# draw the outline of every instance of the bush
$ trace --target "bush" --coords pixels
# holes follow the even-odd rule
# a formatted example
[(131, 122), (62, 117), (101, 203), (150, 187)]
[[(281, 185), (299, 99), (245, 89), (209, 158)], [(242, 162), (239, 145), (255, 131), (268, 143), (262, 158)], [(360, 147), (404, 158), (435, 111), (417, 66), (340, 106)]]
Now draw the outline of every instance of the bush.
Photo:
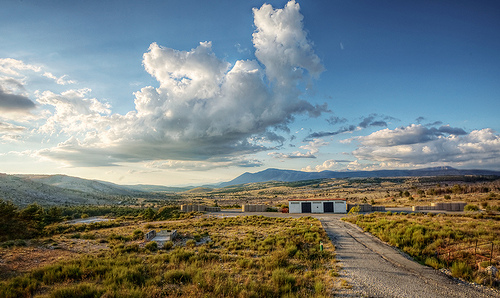
[(53, 291), (50, 296), (52, 298), (59, 298), (76, 297), (87, 298), (100, 297), (104, 291), (98, 288), (93, 285), (84, 283), (78, 285), (66, 287), (59, 289)]
[(179, 284), (186, 283), (190, 282), (192, 278), (190, 274), (184, 271), (180, 270), (173, 270), (166, 272), (164, 275), (165, 281), (170, 284)]
[(438, 260), (436, 258), (432, 257), (428, 258), (426, 258), (425, 261), (425, 265), (432, 267), (435, 269), (436, 269), (440, 268), (440, 264)]
[(153, 241), (149, 241), (151, 242), (148, 242), (145, 246), (146, 249), (152, 252), (154, 252), (158, 250), (158, 246), (157, 242)]
[(189, 247), (195, 247), (196, 245), (196, 241), (193, 239), (188, 240), (186, 242), (186, 246)]
[(133, 235), (133, 239), (135, 240), (139, 240), (143, 238), (144, 237), (144, 233), (141, 230), (137, 229), (135, 231), (134, 229)]
[(295, 285), (296, 281), (295, 276), (294, 276), (286, 271), (286, 270), (282, 268), (277, 268), (279, 269), (275, 269), (272, 273), (272, 280), (276, 286), (280, 288), (281, 292), (290, 292)]
[(451, 270), (452, 276), (457, 278), (468, 279), (470, 276), (471, 278), (472, 271), (471, 267), (466, 264), (468, 263), (462, 262), (454, 262), (452, 265)]
[(360, 210), (361, 210), (359, 206), (358, 207), (357, 205), (353, 207), (349, 210), (348, 215), (355, 215), (359, 214)]
[(167, 250), (171, 249), (173, 247), (174, 243), (172, 241), (168, 241), (164, 243), (163, 248)]
[(464, 207), (464, 211), (478, 211), (479, 209), (479, 207), (477, 205), (469, 204)]

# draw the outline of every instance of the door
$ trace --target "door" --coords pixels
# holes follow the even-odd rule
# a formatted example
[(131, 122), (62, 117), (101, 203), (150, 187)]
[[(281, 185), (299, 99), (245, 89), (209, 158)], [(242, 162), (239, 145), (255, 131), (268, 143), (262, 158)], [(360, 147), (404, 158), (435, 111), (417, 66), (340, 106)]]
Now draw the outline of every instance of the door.
[(327, 213), (333, 213), (334, 211), (334, 203), (332, 202), (324, 202), (324, 212)]
[(302, 206), (301, 204), (302, 209), (302, 213), (311, 213), (311, 202), (302, 202)]

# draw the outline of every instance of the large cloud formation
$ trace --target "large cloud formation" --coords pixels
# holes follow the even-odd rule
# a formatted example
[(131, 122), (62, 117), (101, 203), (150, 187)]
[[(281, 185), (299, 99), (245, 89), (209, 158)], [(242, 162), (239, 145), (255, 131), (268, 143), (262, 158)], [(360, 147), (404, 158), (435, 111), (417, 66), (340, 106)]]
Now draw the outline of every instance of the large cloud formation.
[(380, 162), (385, 167), (402, 167), (426, 165), (445, 165), (487, 168), (497, 168), (500, 164), (500, 135), (491, 129), (487, 128), (466, 133), (463, 129), (444, 126), (437, 128), (427, 128), (417, 123), (412, 125), (391, 130), (386, 128), (366, 136), (356, 138), (362, 145), (352, 153), (359, 159)]
[[(202, 42), (190, 51), (180, 51), (160, 46), (156, 43), (151, 44), (143, 59), (145, 70), (158, 81), (159, 87), (148, 86), (135, 93), (135, 110), (123, 115), (111, 114), (108, 105), (87, 97), (88, 90), (73, 90), (58, 94), (44, 92), (39, 94), (38, 104), (55, 106), (54, 112), (40, 131), (46, 133), (71, 133), (72, 138), (55, 148), (40, 151), (40, 155), (66, 161), (71, 164), (110, 165), (120, 161), (177, 160), (209, 160), (215, 157), (230, 157), (265, 150), (282, 141), (279, 131), (287, 130), (287, 126), (297, 115), (304, 114), (315, 118), (326, 110), (326, 105), (315, 106), (300, 98), (301, 87), (323, 71), (323, 67), (315, 54), (303, 28), (299, 5), (292, 0), (282, 9), (274, 9), (268, 4), (253, 10), (256, 28), (253, 37), (257, 60), (241, 60), (232, 65), (216, 57), (212, 50), (211, 42)], [(164, 167), (174, 167), (176, 163), (162, 163)], [(226, 162), (248, 166), (244, 161)]]

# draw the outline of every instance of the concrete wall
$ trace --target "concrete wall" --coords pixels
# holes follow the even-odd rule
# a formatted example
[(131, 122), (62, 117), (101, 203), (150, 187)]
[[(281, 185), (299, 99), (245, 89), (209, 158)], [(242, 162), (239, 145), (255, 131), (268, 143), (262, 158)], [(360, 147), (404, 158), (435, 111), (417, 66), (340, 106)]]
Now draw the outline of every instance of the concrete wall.
[(386, 211), (385, 206), (376, 206), (368, 204), (347, 204), (347, 211), (348, 211), (352, 208), (358, 206), (360, 207), (360, 212), (384, 212)]
[(464, 211), (464, 207), (465, 207), (467, 203), (463, 202), (442, 202), (438, 203), (432, 203), (431, 206), (414, 206), (412, 207), (412, 211), (427, 211), (425, 210), (432, 211)]
[(242, 212), (266, 212), (268, 207), (270, 206), (266, 205), (248, 204), (243, 204), (242, 207)]
[(192, 204), (194, 205), (181, 205), (181, 211), (185, 212), (189, 212), (196, 211), (201, 212), (205, 211), (210, 212), (217, 212), (221, 211), (221, 208), (219, 207), (211, 207), (203, 205), (196, 205)]
[(347, 206), (346, 201), (335, 201), (334, 204), (334, 209), (335, 213), (347, 213)]
[(156, 236), (156, 231), (154, 230), (152, 230), (148, 232), (145, 235), (145, 240), (148, 241), (149, 241), (155, 238)]
[(289, 213), (301, 213), (301, 202), (295, 201), (291, 202), (290, 200), (289, 203)]

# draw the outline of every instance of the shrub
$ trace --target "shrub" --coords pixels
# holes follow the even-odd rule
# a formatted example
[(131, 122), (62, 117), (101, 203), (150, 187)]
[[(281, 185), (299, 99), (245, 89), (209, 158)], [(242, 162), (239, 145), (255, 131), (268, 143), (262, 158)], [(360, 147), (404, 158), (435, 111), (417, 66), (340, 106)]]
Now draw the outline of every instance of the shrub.
[(464, 207), (464, 211), (478, 211), (479, 209), (479, 207), (477, 205), (469, 204)]
[(193, 236), (194, 240), (197, 242), (199, 242), (201, 239), (201, 235), (199, 233), (195, 233)]
[(20, 276), (14, 278), (8, 283), (0, 283), (0, 297), (12, 298), (23, 297), (32, 297), (34, 292), (39, 286), (39, 282), (35, 279), (31, 278), (27, 276)]
[(95, 287), (97, 286), (91, 284), (83, 283), (78, 285), (61, 288), (53, 291), (50, 296), (52, 298), (60, 298), (75, 297), (88, 298), (99, 297), (105, 292), (101, 289)]
[(189, 247), (195, 247), (196, 245), (196, 241), (194, 239), (190, 239), (186, 241), (186, 246)]
[(353, 207), (349, 210), (348, 215), (355, 215), (359, 214), (360, 210), (361, 210), (359, 206), (358, 207), (357, 205)]
[(272, 273), (272, 280), (274, 284), (280, 288), (281, 292), (287, 292), (291, 291), (294, 286), (295, 286), (296, 280), (294, 276), (286, 271), (286, 270), (282, 268), (277, 268), (279, 269), (275, 269)]
[(91, 240), (95, 239), (95, 235), (91, 233), (84, 233), (86, 234), (82, 234), (81, 237), (83, 239)]
[(164, 275), (165, 281), (170, 284), (179, 284), (191, 282), (192, 278), (190, 274), (184, 271), (180, 270), (173, 270), (166, 272)]
[(144, 233), (141, 230), (137, 229), (135, 231), (134, 229), (133, 235), (133, 239), (135, 240), (139, 240), (143, 238), (144, 237)]
[(146, 249), (152, 252), (154, 252), (158, 250), (158, 246), (157, 242), (153, 241), (149, 241), (151, 242), (148, 242), (145, 246)]
[(164, 243), (163, 248), (167, 250), (171, 249), (173, 247), (174, 243), (172, 241), (168, 241)]
[(458, 278), (467, 279), (471, 277), (472, 271), (471, 267), (467, 265), (467, 263), (458, 261), (453, 263), (451, 269), (452, 276)]
[(440, 268), (440, 264), (438, 260), (436, 258), (432, 257), (428, 258), (426, 258), (425, 261), (425, 265), (432, 267), (435, 269), (436, 269)]

